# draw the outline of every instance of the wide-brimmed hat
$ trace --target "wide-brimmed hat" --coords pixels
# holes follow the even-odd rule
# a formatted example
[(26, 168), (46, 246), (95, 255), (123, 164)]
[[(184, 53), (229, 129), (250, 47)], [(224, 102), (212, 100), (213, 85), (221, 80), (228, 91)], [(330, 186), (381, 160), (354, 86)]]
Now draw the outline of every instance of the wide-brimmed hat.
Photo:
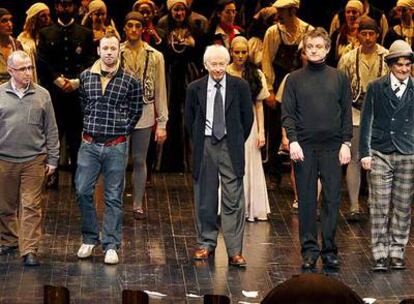
[(411, 47), (406, 41), (402, 40), (395, 40), (391, 45), (389, 49), (389, 54), (384, 57), (385, 61), (388, 63), (394, 59), (401, 58), (399, 57), (404, 57), (408, 58), (412, 61), (414, 61), (414, 52), (413, 52)]

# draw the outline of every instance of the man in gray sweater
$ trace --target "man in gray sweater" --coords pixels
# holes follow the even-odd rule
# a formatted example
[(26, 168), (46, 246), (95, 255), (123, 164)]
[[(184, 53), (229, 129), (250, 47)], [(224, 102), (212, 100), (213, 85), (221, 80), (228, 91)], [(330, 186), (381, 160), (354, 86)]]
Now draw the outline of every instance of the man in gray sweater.
[[(35, 266), (40, 264), (36, 254), (41, 235), (41, 198), (42, 186), (45, 176), (52, 174), (57, 166), (59, 155), (59, 144), (57, 127), (52, 104), (48, 91), (36, 84), (32, 83), (32, 73), (33, 65), (28, 55), (22, 51), (15, 51), (8, 58), (6, 67), (12, 79), (0, 86), (0, 255), (13, 253), (18, 247), (25, 266)], [(19, 209), (19, 217), (16, 216)]]

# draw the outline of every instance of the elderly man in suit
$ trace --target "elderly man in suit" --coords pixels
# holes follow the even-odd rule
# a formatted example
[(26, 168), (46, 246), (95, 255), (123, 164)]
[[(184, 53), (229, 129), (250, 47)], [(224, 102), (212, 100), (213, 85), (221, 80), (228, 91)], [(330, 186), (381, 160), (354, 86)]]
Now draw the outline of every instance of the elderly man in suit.
[(213, 255), (217, 244), (218, 226), (218, 189), (221, 184), (221, 217), (222, 228), (230, 265), (241, 267), (246, 265), (245, 259), (242, 255), (242, 247), (245, 212), (243, 190), (244, 160), (244, 143), (250, 132), (253, 121), (250, 90), (248, 84), (244, 80), (226, 74), (225, 69), (231, 59), (226, 47), (215, 45), (207, 47), (204, 56), (204, 64), (210, 74), (188, 85), (185, 107), (185, 123), (192, 140), (193, 150), (193, 171), (198, 247), (193, 256), (197, 260), (204, 260)]
[(369, 171), (369, 201), (371, 221), (371, 233), (372, 251), (375, 261), (372, 271), (387, 271), (389, 267), (396, 270), (406, 268), (404, 258), (406, 245), (408, 241), (411, 223), (411, 206), (414, 194), (414, 91), (413, 82), (410, 76), (414, 54), (409, 44), (402, 40), (396, 40), (391, 46), (385, 60), (390, 68), (390, 73), (369, 84), (363, 107), (360, 128), (360, 145), (359, 150), (362, 167)]

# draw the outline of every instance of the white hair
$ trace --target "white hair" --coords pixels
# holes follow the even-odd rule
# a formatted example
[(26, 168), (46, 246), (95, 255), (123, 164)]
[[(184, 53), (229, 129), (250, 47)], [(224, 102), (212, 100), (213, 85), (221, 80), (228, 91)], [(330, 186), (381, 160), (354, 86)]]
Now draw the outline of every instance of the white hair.
[(214, 58), (219, 57), (224, 57), (226, 61), (227, 65), (230, 61), (230, 55), (228, 50), (224, 46), (216, 44), (212, 44), (214, 45), (207, 46), (203, 58), (204, 65), (205, 64), (209, 61), (210, 61)]
[(9, 67), (13, 67), (14, 65), (14, 60), (17, 56), (18, 57), (21, 59), (25, 59), (29, 58), (30, 59), (29, 55), (25, 52), (21, 50), (16, 50), (18, 51), (13, 51), (9, 56), (7, 60), (7, 66)]

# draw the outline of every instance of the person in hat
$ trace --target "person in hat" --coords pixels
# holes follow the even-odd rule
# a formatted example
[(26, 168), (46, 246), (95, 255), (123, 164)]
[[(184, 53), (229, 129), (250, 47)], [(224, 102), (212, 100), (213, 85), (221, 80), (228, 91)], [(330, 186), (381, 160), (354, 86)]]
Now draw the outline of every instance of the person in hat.
[(45, 3), (39, 2), (32, 5), (26, 12), (26, 20), (24, 25), (23, 30), (17, 38), (21, 43), (25, 52), (28, 53), (33, 63), (33, 71), (32, 69), (33, 76), (32, 81), (36, 83), (38, 82), (35, 60), (36, 61), (37, 46), (39, 39), (39, 30), (51, 24), (51, 20), (49, 7)]
[(388, 74), (388, 67), (383, 58), (388, 54), (389, 51), (376, 42), (380, 39), (380, 30), (375, 20), (367, 16), (362, 16), (359, 21), (358, 37), (360, 46), (346, 54), (341, 58), (338, 64), (338, 69), (344, 71), (350, 80), (353, 99), (352, 115), (353, 117), (353, 135), (351, 143), (351, 153), (353, 156), (347, 168), (346, 178), (347, 186), (350, 202), (350, 209), (345, 218), (350, 222), (359, 221), (359, 192), (361, 180), (361, 170), (358, 156), (359, 140), (359, 125), (362, 105), (367, 88), (369, 82)]
[(410, 76), (414, 55), (410, 45), (402, 40), (396, 40), (391, 46), (385, 60), (390, 70), (388, 74), (372, 82), (368, 86), (363, 106), (360, 124), (360, 138), (359, 155), (363, 169), (368, 170), (369, 184), (369, 197), (368, 204), (370, 208), (372, 253), (375, 261), (372, 271), (386, 271), (390, 268), (397, 270), (406, 268), (404, 260), (405, 250), (409, 237), (411, 222), (411, 206), (414, 196), (414, 102), (414, 91), (413, 82)]
[[(56, 23), (43, 28), (39, 32), (39, 40), (37, 52), (37, 71), (39, 82), (50, 92), (58, 125), (60, 140), (64, 135), (69, 149), (70, 167), (72, 174), (72, 182), (76, 171), (77, 155), (81, 141), (82, 119), (78, 93), (79, 81), (79, 76), (82, 71), (92, 64), (94, 59), (93, 40), (93, 36), (92, 31), (76, 23), (74, 18), (75, 14), (75, 6), (72, 0), (55, 0), (55, 10), (58, 19)], [(52, 188), (58, 188), (58, 169), (55, 174), (49, 179), (48, 186)]]
[(397, 12), (400, 17), (400, 22), (396, 25), (389, 29), (384, 39), (384, 47), (389, 48), (394, 41), (399, 40), (405, 40), (412, 48), (414, 45), (414, 33), (413, 29), (414, 25), (413, 17), (414, 7), (414, 0), (398, 0), (395, 7), (395, 11)]
[[(282, 111), (282, 122), (289, 140), (289, 148), (290, 156), (294, 163), (295, 176), (299, 202), (299, 235), (303, 262), (302, 267), (304, 271), (311, 271), (315, 268), (317, 260), (321, 255), (324, 266), (331, 269), (337, 269), (341, 266), (337, 255), (338, 251), (335, 239), (335, 235), (341, 199), (341, 188), (342, 166), (350, 162), (350, 141), (352, 137), (351, 93), (349, 81), (344, 73), (326, 64), (326, 59), (330, 46), (330, 39), (328, 33), (321, 27), (306, 33), (302, 41), (308, 62), (306, 66), (289, 74), (283, 94)], [(319, 177), (322, 185), (323, 198), (320, 216), (321, 223), (322, 249), (318, 243), (317, 220), (317, 183)]]
[(168, 137), (161, 147), (157, 167), (164, 172), (187, 172), (191, 170), (190, 157), (190, 144), (188, 134), (184, 128), (184, 117), (183, 117), (185, 97), (185, 90), (188, 83), (198, 78), (200, 74), (202, 53), (204, 46), (202, 38), (202, 33), (197, 30), (189, 20), (189, 10), (186, 0), (167, 0), (167, 6), (168, 10), (167, 27), (162, 38), (164, 42), (162, 51), (165, 56), (168, 94), (168, 110), (169, 116), (167, 128)]
[(12, 38), (13, 28), (13, 17), (9, 11), (4, 8), (0, 8), (0, 84), (7, 82), (10, 78), (10, 75), (7, 70), (7, 59), (10, 54), (14, 51), (18, 50), (22, 50), (22, 46), (20, 42), (13, 37)]
[(133, 4), (132, 10), (140, 13), (144, 18), (142, 26), (143, 25), (142, 35), (141, 39), (153, 47), (159, 48), (161, 43), (162, 43), (162, 39), (158, 29), (153, 23), (157, 13), (157, 8), (155, 4), (152, 0), (138, 0)]
[(345, 21), (340, 28), (333, 32), (331, 36), (332, 44), (331, 50), (328, 56), (328, 63), (333, 66), (336, 66), (341, 56), (353, 49), (359, 46), (358, 33), (358, 25), (359, 19), (363, 14), (363, 7), (362, 3), (358, 0), (351, 0), (346, 3), (345, 9)]
[[(134, 218), (138, 220), (144, 218), (144, 214), (143, 201), (147, 176), (147, 170), (146, 161), (149, 144), (153, 140), (160, 144), (164, 142), (167, 136), (166, 128), (168, 117), (167, 94), (166, 87), (164, 57), (161, 52), (152, 47), (146, 42), (142, 40), (143, 30), (146, 20), (144, 16), (138, 12), (133, 11), (127, 14), (125, 18), (124, 27), (124, 32), (126, 36), (126, 41), (121, 44), (121, 61), (124, 69), (135, 77), (140, 80), (143, 85), (143, 113), (131, 134), (131, 138), (132, 154), (134, 163), (133, 176), (134, 195), (133, 206), (133, 210)], [(151, 136), (155, 124), (155, 133), (153, 138)]]
[[(387, 18), (383, 11), (369, 3), (369, 0), (359, 0), (363, 6), (363, 15), (371, 18), (376, 21), (380, 28), (380, 36), (378, 40), (380, 44), (383, 40), (389, 28), (389, 26)], [(344, 23), (346, 18), (344, 9), (340, 9), (334, 16), (330, 24), (329, 33), (331, 36), (336, 30), (340, 28), (343, 23)], [(354, 1), (350, 0), (348, 1)]]
[(117, 30), (113, 19), (108, 16), (108, 12), (106, 4), (101, 0), (94, 0), (89, 3), (88, 8), (88, 12), (83, 18), (81, 24), (86, 27), (93, 31), (94, 41), (97, 45), (100, 40), (107, 32), (111, 32), (118, 36), (120, 40), (120, 36)]
[(311, 25), (303, 21), (297, 17), (300, 4), (300, 0), (278, 0), (272, 5), (277, 9), (278, 15), (278, 23), (269, 27), (265, 34), (263, 42), (262, 70), (266, 77), (268, 90), (270, 94), (269, 98), (265, 100), (264, 113), (265, 117), (266, 145), (264, 149), (266, 162), (265, 169), (269, 176), (269, 180), (268, 189), (275, 190), (277, 185), (281, 178), (281, 164), (278, 160), (277, 154), (281, 141), (282, 135), (280, 117), (280, 107), (274, 97), (282, 80), (286, 74), (297, 69), (301, 65), (297, 59), (298, 47), (305, 33), (313, 29)]

